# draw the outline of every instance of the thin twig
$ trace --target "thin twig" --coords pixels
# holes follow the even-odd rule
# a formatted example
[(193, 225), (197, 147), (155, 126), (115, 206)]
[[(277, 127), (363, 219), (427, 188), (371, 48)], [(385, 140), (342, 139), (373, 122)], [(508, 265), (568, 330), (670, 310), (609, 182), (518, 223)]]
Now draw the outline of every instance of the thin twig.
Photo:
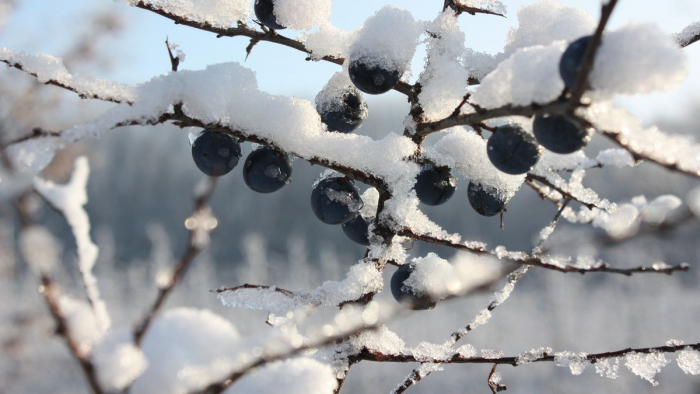
[(170, 44), (167, 37), (165, 42), (171, 64), (171, 71), (173, 72), (177, 72), (180, 60), (179, 57), (174, 56), (171, 49)]
[[(182, 280), (195, 257), (202, 251), (203, 247), (197, 239), (197, 229), (193, 229), (190, 233), (188, 247), (180, 259), (174, 270), (171, 278), (167, 284), (160, 288), (156, 299), (149, 310), (140, 323), (138, 323), (134, 329), (134, 340), (137, 345), (140, 345), (151, 323), (169, 296)], [(216, 178), (210, 178), (206, 190), (196, 197), (194, 213), (200, 212), (207, 207), (210, 198), (213, 193), (216, 183)]]

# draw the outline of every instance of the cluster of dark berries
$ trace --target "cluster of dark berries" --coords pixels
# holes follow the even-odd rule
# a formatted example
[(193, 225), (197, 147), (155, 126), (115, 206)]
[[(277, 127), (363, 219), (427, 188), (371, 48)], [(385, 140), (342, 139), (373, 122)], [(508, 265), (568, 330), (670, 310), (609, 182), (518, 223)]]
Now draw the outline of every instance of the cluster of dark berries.
[[(192, 145), (192, 156), (197, 167), (208, 176), (217, 177), (225, 175), (235, 168), (241, 157), (241, 150), (240, 143), (233, 137), (227, 134), (205, 129), (194, 141)], [(291, 181), (292, 168), (287, 155), (268, 147), (262, 147), (252, 151), (247, 158), (243, 168), (243, 177), (246, 184), (253, 190), (260, 193), (271, 193), (277, 191)]]

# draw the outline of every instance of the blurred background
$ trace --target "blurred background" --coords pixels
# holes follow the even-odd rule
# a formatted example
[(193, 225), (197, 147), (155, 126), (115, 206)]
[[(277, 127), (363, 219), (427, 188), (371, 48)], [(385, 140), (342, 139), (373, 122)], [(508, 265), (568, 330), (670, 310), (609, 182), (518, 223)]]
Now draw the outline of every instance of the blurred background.
[[(597, 352), (633, 347), (659, 346), (671, 338), (699, 342), (697, 324), (700, 318), (699, 225), (692, 221), (677, 230), (645, 236), (614, 245), (595, 243), (599, 257), (618, 266), (649, 265), (658, 260), (674, 263), (687, 262), (695, 268), (686, 274), (622, 277), (594, 273), (585, 276), (533, 270), (521, 281), (510, 300), (496, 311), (490, 323), (463, 339), (478, 349), (496, 348), (510, 355), (546, 345), (558, 350)], [(121, 129), (108, 133), (102, 140), (72, 145), (61, 151), (41, 176), (63, 183), (69, 176), (75, 156), (87, 154), (92, 170), (88, 189), (92, 236), (101, 249), (96, 271), (116, 325), (128, 326), (141, 316), (155, 294), (153, 279), (185, 250), (188, 233), (182, 224), (192, 211), (192, 190), (202, 176), (192, 162), (187, 130), (167, 125)], [(164, 39), (177, 43), (187, 56), (180, 69), (201, 69), (210, 64), (235, 61), (255, 70), (260, 88), (272, 94), (292, 95), (311, 100), (339, 67), (329, 63), (305, 61), (305, 54), (269, 43), (259, 43), (245, 60), (246, 38), (224, 38), (183, 26), (121, 2), (86, 0), (48, 2), (41, 0), (0, 0), (0, 47), (32, 53), (44, 52), (63, 58), (71, 72), (85, 72), (127, 84), (139, 84), (171, 70)], [(291, 184), (271, 195), (255, 194), (244, 185), (239, 167), (219, 181), (211, 205), (219, 221), (209, 249), (199, 258), (169, 304), (211, 309), (231, 319), (242, 334), (251, 335), (264, 328), (265, 314), (222, 307), (209, 290), (244, 283), (269, 284), (291, 289), (316, 287), (326, 280), (338, 280), (364, 255), (364, 248), (347, 240), (340, 227), (327, 227), (313, 216), (308, 202), (313, 181), (324, 169), (296, 159)], [(35, 279), (21, 263), (15, 248), (19, 220), (12, 204), (2, 204), (0, 217), (0, 393), (87, 393), (79, 370), (60, 341), (53, 336), (53, 325), (37, 292)], [(35, 126), (57, 131), (94, 118), (113, 104), (82, 100), (55, 87), (41, 85), (14, 68), (0, 71), (0, 125), (5, 139), (28, 134)], [(497, 218), (486, 219), (471, 211), (463, 178), (453, 199), (439, 207), (423, 207), (426, 213), (449, 232), (460, 232), (465, 238), (529, 251), (538, 232), (550, 222), (557, 210), (524, 186), (509, 204), (503, 232)], [(597, 375), (591, 365), (580, 377), (548, 363), (499, 368), (510, 393), (659, 392), (700, 393), (700, 377), (685, 375), (673, 362), (657, 378), (661, 385), (655, 388), (621, 366), (620, 377), (614, 381)], [(699, 136), (696, 115), (700, 103), (700, 43), (685, 50), (690, 62), (690, 77), (678, 90), (617, 100), (647, 124), (657, 124), (667, 131)], [(637, 168), (590, 170), (584, 183), (612, 201), (625, 202), (640, 194), (651, 199), (669, 193), (683, 198), (700, 182), (644, 163)], [(488, 304), (488, 296), (479, 296), (440, 305), (434, 310), (419, 313), (389, 325), (412, 346), (422, 341), (442, 342)], [(621, 2), (609, 26), (614, 29), (631, 22), (653, 22), (671, 34), (700, 19), (700, 4), (695, 0), (665, 2), (638, 0)], [(386, 3), (409, 9), (417, 19), (430, 20), (441, 10), (442, 0), (334, 0), (333, 24), (351, 31)], [(469, 48), (494, 54), (501, 52), (508, 29), (517, 26), (517, 8), (531, 1), (506, 1), (508, 18), (463, 15), (460, 20)], [(486, 381), (490, 366), (448, 366), (411, 389), (414, 393), (489, 393)], [(365, 96), (371, 112), (358, 133), (380, 138), (388, 133), (401, 133), (408, 108), (405, 97), (393, 91), (381, 96)], [(390, 392), (415, 365), (361, 364), (352, 369), (344, 393)], [(69, 293), (80, 294), (74, 242), (66, 222), (40, 201), (29, 199), (38, 219), (63, 241), (65, 266), (60, 279)], [(565, 252), (575, 253), (583, 242), (594, 242), (600, 235), (589, 227), (562, 223), (552, 240)], [(409, 253), (416, 258), (434, 250), (445, 258), (460, 258), (452, 251), (416, 243)], [(587, 9), (597, 19), (600, 0), (561, 1)], [(425, 52), (421, 46), (413, 58), (413, 81), (421, 71)], [(596, 137), (586, 151), (590, 156), (612, 145)]]

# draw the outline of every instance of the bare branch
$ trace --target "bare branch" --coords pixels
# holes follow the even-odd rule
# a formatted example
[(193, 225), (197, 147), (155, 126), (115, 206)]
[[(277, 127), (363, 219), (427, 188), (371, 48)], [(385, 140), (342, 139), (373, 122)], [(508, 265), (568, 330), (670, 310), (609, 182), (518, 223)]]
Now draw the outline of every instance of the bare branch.
[(96, 369), (87, 355), (83, 354), (79, 346), (73, 338), (67, 322), (60, 309), (58, 298), (58, 290), (52, 279), (45, 274), (40, 278), (42, 286), (40, 290), (49, 309), (52, 317), (56, 325), (56, 333), (62, 337), (66, 343), (74, 359), (78, 362), (91, 390), (95, 394), (101, 394), (105, 393), (100, 384), (97, 375)]
[[(596, 272), (603, 273), (619, 274), (627, 276), (644, 273), (655, 274), (671, 274), (678, 271), (687, 271), (691, 268), (687, 263), (671, 266), (667, 265), (655, 267), (651, 267), (641, 266), (633, 268), (614, 268), (606, 263), (586, 268), (570, 265), (563, 265), (548, 263), (538, 256), (525, 254), (516, 258), (510, 254), (502, 258), (514, 263), (521, 265), (531, 265), (537, 267), (548, 269), (564, 273), (578, 273), (583, 274)], [(479, 246), (475, 247), (467, 243), (455, 243), (449, 240), (423, 234), (416, 234), (411, 229), (405, 228), (397, 234), (399, 235), (428, 243), (446, 246), (459, 250), (480, 254), (499, 255), (496, 251), (491, 251)]]
[[(173, 272), (172, 277), (166, 285), (160, 288), (155, 301), (143, 319), (134, 329), (134, 339), (136, 344), (140, 345), (143, 338), (153, 320), (169, 296), (172, 292), (182, 280), (192, 262), (199, 253), (203, 250), (203, 246), (198, 239), (197, 228), (191, 230), (188, 246), (186, 250), (181, 257)], [(194, 214), (206, 209), (210, 198), (213, 193), (216, 183), (216, 178), (209, 178), (206, 188), (203, 192), (196, 196)]]
[(171, 71), (173, 72), (177, 72), (180, 60), (179, 57), (174, 57), (172, 51), (167, 36), (165, 42), (168, 53), (171, 63)]
[(462, 13), (467, 13), (471, 15), (482, 14), (493, 15), (498, 16), (505, 17), (505, 15), (489, 10), (475, 7), (467, 6), (460, 3), (459, 0), (445, 0), (444, 9), (451, 8), (459, 15)]

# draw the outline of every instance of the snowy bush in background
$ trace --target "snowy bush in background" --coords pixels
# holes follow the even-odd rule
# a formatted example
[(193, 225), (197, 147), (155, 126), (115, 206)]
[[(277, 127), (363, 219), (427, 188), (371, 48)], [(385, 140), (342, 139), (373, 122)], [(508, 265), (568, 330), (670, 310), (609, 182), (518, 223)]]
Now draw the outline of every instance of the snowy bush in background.
[[(7, 234), (38, 282), (40, 296), (92, 393), (178, 393), (339, 393), (353, 370), (369, 363), (417, 363), (408, 375), (397, 380), (392, 392), (400, 394), (430, 375), (459, 364), (485, 364), (492, 368), (483, 377), (493, 393), (504, 390), (510, 370), (495, 371), (500, 364), (532, 369), (531, 363), (548, 362), (580, 376), (588, 368), (610, 379), (622, 375), (620, 365), (656, 387), (658, 373), (673, 362), (686, 375), (700, 374), (700, 344), (673, 340), (620, 350), (586, 352), (535, 346), (507, 355), (496, 340), (486, 350), (458, 342), (491, 319), (530, 271), (628, 276), (683, 273), (692, 267), (683, 260), (624, 266), (598, 256), (599, 244), (631, 242), (646, 234), (657, 236), (697, 220), (700, 203), (700, 145), (690, 137), (647, 126), (616, 105), (616, 97), (673, 89), (682, 84), (691, 67), (683, 49), (700, 40), (698, 22), (671, 36), (652, 24), (633, 23), (609, 32), (605, 26), (619, 1), (603, 2), (598, 23), (587, 11), (551, 0), (540, 0), (517, 11), (518, 26), (509, 32), (502, 52), (491, 56), (468, 49), (458, 18), (498, 18), (507, 12), (501, 1), (446, 1), (432, 21), (395, 6), (382, 7), (354, 32), (332, 25), (330, 0), (175, 0), (127, 0), (128, 5), (221, 37), (248, 37), (247, 55), (264, 50), (263, 41), (305, 52), (311, 59), (337, 64), (340, 68), (314, 101), (270, 94), (260, 89), (254, 71), (236, 62), (209, 65), (204, 70), (178, 70), (186, 49), (166, 41), (172, 71), (135, 87), (69, 71), (69, 62), (55, 56), (0, 49), (0, 60), (42, 83), (91, 99), (112, 103), (106, 110), (58, 131), (48, 131), (10, 111), (3, 115), (0, 197), (20, 212), (18, 229)], [(191, 131), (192, 156), (207, 176), (194, 189), (194, 210), (183, 222), (190, 235), (180, 256), (174, 258), (166, 235), (154, 229), (153, 286), (137, 271), (136, 290), (107, 283), (118, 274), (100, 276), (99, 261), (105, 250), (94, 241), (86, 205), (90, 164), (86, 156), (76, 158), (68, 182), (52, 182), (42, 172), (56, 156), (76, 143), (128, 126), (153, 126), (168, 123)], [(294, 286), (316, 286), (310, 290), (282, 287), (266, 272), (263, 241), (254, 237), (245, 240), (250, 268), (236, 277), (251, 280), (214, 289), (211, 280), (191, 280), (221, 222), (211, 201), (218, 178), (238, 166), (243, 142), (257, 145), (242, 166), (245, 183), (255, 191), (273, 192), (289, 184), (295, 158), (327, 168), (309, 190), (313, 211), (323, 223), (340, 225), (350, 239), (367, 247), (364, 257), (335, 278), (325, 277), (298, 255)], [(446, 231), (428, 216), (426, 206), (441, 205), (451, 198), (458, 182), (464, 186), (474, 212), (503, 224), (509, 202), (528, 189), (556, 208), (556, 215), (535, 237), (531, 251), (508, 250)], [(688, 178), (694, 190), (686, 196), (635, 197), (614, 203), (583, 183), (588, 172), (638, 166), (643, 160)], [(411, 106), (403, 127), (377, 139), (354, 132), (372, 111), (362, 94), (383, 94), (391, 89), (405, 96)], [(443, 320), (454, 325), (452, 336), (439, 339), (402, 336), (390, 328), (392, 323), (466, 300), (484, 302), (470, 318), (458, 312)], [(78, 284), (70, 290), (61, 260), (63, 244), (36, 218), (39, 198), (66, 219), (76, 243)], [(225, 307), (264, 312), (266, 324), (249, 331), (212, 310)], [(172, 308), (166, 302), (179, 291), (206, 293), (204, 308)], [(573, 290), (569, 299), (550, 301), (588, 309), (606, 309), (606, 298), (577, 299)], [(441, 252), (410, 255), (413, 241), (466, 252), (446, 259)], [(617, 146), (588, 157), (581, 149), (593, 139), (607, 139)], [(591, 225), (586, 231), (553, 236), (559, 220)], [(425, 43), (425, 68), (410, 69), (419, 44)], [(134, 292), (111, 309), (103, 293)], [(513, 320), (523, 326), (537, 315), (523, 312)], [(35, 105), (36, 118), (52, 106)], [(303, 30), (296, 39), (284, 29)], [(13, 2), (0, 7), (3, 18)], [(537, 296), (521, 297), (536, 305)], [(301, 271), (317, 280), (301, 279)], [(19, 103), (19, 93), (8, 101)]]

